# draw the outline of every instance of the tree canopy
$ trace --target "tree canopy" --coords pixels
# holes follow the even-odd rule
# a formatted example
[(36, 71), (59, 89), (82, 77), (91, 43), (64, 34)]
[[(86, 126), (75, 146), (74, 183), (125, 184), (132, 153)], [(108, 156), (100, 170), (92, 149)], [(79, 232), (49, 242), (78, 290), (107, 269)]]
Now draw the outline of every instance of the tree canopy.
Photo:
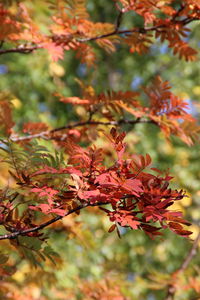
[(200, 243), (199, 222), (200, 218), (199, 207), (200, 190), (199, 177), (199, 99), (200, 91), (198, 62), (200, 2), (192, 0), (166, 0), (162, 1), (112, 0), (108, 1), (76, 0), (17, 1), (3, 1), (0, 7), (0, 205), (0, 295), (4, 300), (28, 299), (55, 300), (59, 299), (114, 300), (156, 299), (175, 300), (194, 300), (200, 297), (200, 281), (199, 258), (196, 254)]

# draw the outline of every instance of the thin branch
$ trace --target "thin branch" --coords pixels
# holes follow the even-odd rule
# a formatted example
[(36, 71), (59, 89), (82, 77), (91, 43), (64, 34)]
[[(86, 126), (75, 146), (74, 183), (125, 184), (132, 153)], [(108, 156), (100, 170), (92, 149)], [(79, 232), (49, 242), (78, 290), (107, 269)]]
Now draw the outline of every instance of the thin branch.
[[(165, 24), (161, 24), (161, 25), (152, 26), (148, 27), (142, 27), (130, 29), (124, 30), (118, 30), (116, 29), (109, 33), (94, 37), (82, 39), (78, 39), (79, 42), (83, 42), (92, 41), (104, 38), (109, 37), (113, 35), (128, 35), (134, 33), (140, 33), (145, 34), (148, 32), (152, 31), (156, 31), (163, 28), (163, 29), (168, 27), (169, 26)], [(188, 24), (194, 21), (200, 21), (199, 19), (195, 18), (186, 18), (180, 21), (178, 21), (176, 22), (181, 23), (184, 25)], [(178, 11), (176, 16), (174, 17), (178, 17), (178, 15), (182, 9)], [(171, 20), (174, 21), (176, 23), (174, 19)]]
[(145, 34), (150, 31), (156, 31), (158, 29), (166, 27), (166, 25), (156, 25), (158, 26), (146, 27), (147, 28), (143, 27), (138, 28), (123, 30), (116, 30), (116, 29), (109, 33), (89, 38), (77, 39), (79, 42), (83, 42), (94, 41), (100, 39), (101, 39), (112, 36), (113, 35), (126, 35), (134, 33), (140, 33)]
[(94, 121), (90, 120), (82, 122), (79, 122), (72, 124), (67, 125), (50, 130), (41, 132), (39, 133), (25, 136), (17, 137), (13, 137), (13, 139), (11, 135), (10, 139), (12, 142), (16, 142), (34, 139), (37, 138), (49, 139), (53, 139), (53, 136), (52, 136), (54, 133), (68, 129), (73, 129), (73, 128), (85, 126), (89, 125), (97, 125), (114, 126), (118, 126), (122, 124), (127, 124), (134, 125), (142, 123), (147, 123), (156, 124), (151, 120), (143, 119), (137, 118), (139, 119), (133, 120), (121, 119), (117, 121), (109, 121), (105, 122), (101, 121)]
[(120, 11), (116, 21), (116, 25), (115, 30), (117, 33), (121, 24), (123, 13), (124, 12)]
[(184, 10), (185, 6), (185, 4), (184, 6), (181, 2), (180, 7), (177, 11), (172, 18), (173, 22), (174, 21), (179, 17), (180, 13)]
[[(184, 272), (192, 260), (193, 258), (197, 253), (198, 246), (200, 241), (200, 230), (199, 233), (194, 242), (190, 250), (186, 256), (180, 267), (173, 273), (175, 276), (174, 280), (180, 273)], [(167, 291), (167, 295), (165, 299), (166, 300), (173, 300), (175, 296), (176, 290), (176, 286), (174, 284), (170, 284), (168, 287)]]
[(197, 253), (198, 245), (200, 241), (200, 230), (199, 233), (194, 242), (193, 245), (188, 254), (185, 258), (185, 259), (180, 267), (177, 272), (183, 272), (188, 266), (193, 258)]
[(26, 54), (32, 53), (33, 51), (38, 49), (42, 49), (42, 46), (36, 45), (35, 46), (29, 47), (24, 46), (8, 49), (1, 49), (0, 51), (0, 55), (11, 53), (15, 53)]
[(46, 227), (56, 222), (73, 213), (81, 210), (81, 209), (91, 206), (89, 207), (97, 206), (106, 205), (106, 203), (101, 202), (93, 204), (87, 203), (80, 205), (77, 207), (67, 212), (66, 212), (64, 216), (58, 216), (50, 220), (32, 228), (17, 231), (9, 234), (1, 235), (0, 236), (0, 240), (10, 239), (14, 239), (20, 236), (26, 235), (30, 233), (37, 232)]
[(185, 18), (187, 19), (183, 20), (183, 24), (186, 25), (194, 21), (200, 21), (200, 19), (198, 18)]

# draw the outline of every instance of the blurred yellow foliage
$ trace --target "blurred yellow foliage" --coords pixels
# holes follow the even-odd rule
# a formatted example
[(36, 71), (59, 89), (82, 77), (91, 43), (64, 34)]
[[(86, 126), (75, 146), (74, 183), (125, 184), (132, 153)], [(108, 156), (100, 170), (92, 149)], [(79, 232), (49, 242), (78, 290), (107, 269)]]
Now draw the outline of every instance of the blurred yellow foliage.
[(95, 96), (95, 91), (93, 87), (91, 86), (87, 86), (84, 91), (91, 96)]
[(190, 213), (192, 217), (192, 219), (196, 220), (200, 220), (200, 210), (199, 210), (195, 208), (193, 209), (192, 209)]
[(160, 257), (159, 258), (160, 261), (164, 261), (167, 260), (166, 248), (164, 244), (159, 244), (156, 248), (155, 246), (155, 251), (154, 249), (156, 257)]
[(191, 205), (192, 203), (192, 197), (190, 193), (188, 192), (187, 192), (185, 197), (181, 200), (181, 205), (185, 207), (187, 207)]
[(193, 91), (194, 94), (198, 96), (200, 95), (200, 86), (195, 86), (192, 91)]
[(180, 165), (183, 166), (188, 166), (189, 162), (189, 154), (187, 150), (185, 149), (179, 149), (177, 152), (176, 162)]
[(65, 69), (59, 64), (55, 62), (51, 62), (49, 66), (49, 70), (51, 75), (54, 76), (60, 77), (64, 76), (65, 72)]
[(175, 203), (171, 206), (172, 210), (179, 211), (181, 211), (184, 215), (185, 211), (185, 207), (187, 207), (191, 205), (192, 203), (192, 198), (189, 192), (186, 192), (185, 196), (186, 195), (182, 200), (178, 202), (179, 201), (173, 202)]
[(188, 99), (191, 97), (185, 92), (178, 92), (177, 95), (184, 100)]
[[(0, 166), (0, 188), (1, 186), (3, 187), (7, 186), (9, 182), (9, 185), (10, 187), (10, 183), (14, 182), (13, 181), (11, 177), (9, 175), (8, 171), (8, 167), (6, 163), (1, 163)], [(9, 177), (9, 181), (8, 183), (8, 179)]]
[(14, 106), (15, 109), (17, 109), (21, 108), (22, 104), (22, 102), (17, 98), (13, 98), (11, 101)]
[(158, 134), (162, 137), (163, 141), (160, 145), (159, 143), (159, 151), (164, 154), (168, 155), (172, 155), (174, 153), (174, 149), (172, 144), (168, 143), (165, 139), (164, 141), (164, 137), (163, 133)]
[[(196, 239), (199, 233), (200, 228), (199, 227), (199, 226), (194, 224), (190, 226), (190, 231), (193, 232), (190, 236), (191, 239), (194, 240)], [(199, 245), (200, 247), (200, 242)]]
[(30, 266), (31, 265), (25, 264), (19, 268), (16, 273), (12, 275), (12, 279), (13, 279), (20, 283), (21, 282), (23, 282), (29, 272), (31, 271)]
[(145, 247), (143, 246), (139, 246), (135, 247), (134, 251), (139, 255), (144, 255), (146, 251)]
[(76, 113), (80, 116), (82, 116), (86, 115), (87, 111), (86, 110), (83, 106), (76, 106), (75, 109)]

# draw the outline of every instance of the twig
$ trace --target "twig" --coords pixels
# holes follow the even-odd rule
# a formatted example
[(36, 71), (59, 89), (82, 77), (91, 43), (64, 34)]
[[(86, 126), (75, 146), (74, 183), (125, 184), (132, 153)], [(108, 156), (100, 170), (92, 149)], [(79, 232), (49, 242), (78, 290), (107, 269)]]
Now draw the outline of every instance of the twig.
[[(181, 273), (185, 271), (188, 266), (193, 258), (197, 253), (198, 243), (199, 245), (200, 239), (200, 230), (199, 233), (194, 242), (192, 247), (186, 256), (183, 262), (179, 268), (173, 273), (174, 277), (173, 277), (174, 279)], [(168, 285), (167, 295), (165, 299), (166, 300), (173, 300), (175, 296), (176, 290), (176, 288), (174, 284), (169, 284), (171, 285)]]
[(50, 220), (32, 228), (17, 231), (9, 234), (1, 235), (0, 236), (0, 240), (10, 239), (14, 239), (18, 237), (19, 236), (27, 235), (27, 234), (39, 231), (44, 228), (56, 222), (73, 213), (81, 210), (81, 209), (91, 206), (89, 207), (97, 206), (106, 205), (106, 203), (99, 202), (99, 203), (92, 204), (88, 203), (83, 204), (67, 212), (66, 212), (64, 216), (58, 216)]
[(124, 12), (120, 11), (116, 21), (116, 25), (115, 30), (117, 33), (121, 24), (123, 13)]

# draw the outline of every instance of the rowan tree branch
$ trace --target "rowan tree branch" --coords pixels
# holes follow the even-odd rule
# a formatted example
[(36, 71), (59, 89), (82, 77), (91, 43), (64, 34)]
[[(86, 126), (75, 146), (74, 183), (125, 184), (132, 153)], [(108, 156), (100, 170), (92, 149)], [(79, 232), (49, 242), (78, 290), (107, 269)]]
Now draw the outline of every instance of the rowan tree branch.
[(123, 124), (127, 124), (134, 125), (142, 123), (146, 123), (157, 124), (151, 120), (138, 118), (134, 120), (121, 119), (117, 121), (109, 121), (105, 122), (101, 121), (95, 121), (89, 120), (81, 122), (73, 123), (75, 124), (70, 124), (60, 127), (50, 130), (41, 132), (39, 133), (30, 135), (17, 137), (12, 137), (11, 135), (10, 139), (12, 142), (16, 142), (38, 138), (49, 139), (54, 139), (53, 135), (54, 133), (68, 129), (73, 129), (73, 128), (85, 126), (89, 125), (97, 125), (114, 126), (118, 126)]
[[(117, 21), (116, 26), (114, 30), (108, 33), (97, 36), (92, 37), (88, 38), (77, 38), (77, 41), (81, 43), (83, 43), (97, 40), (101, 39), (115, 35), (120, 35), (136, 33), (142, 33), (144, 34), (148, 32), (149, 31), (154, 31), (158, 29), (159, 28), (164, 27), (160, 25), (159, 26), (155, 26), (146, 28), (136, 28), (128, 30), (119, 30), (120, 22), (121, 16), (122, 18), (122, 13), (120, 13), (118, 18)], [(41, 49), (44, 48), (40, 45), (35, 45), (31, 47), (30, 46), (28, 47), (25, 45), (20, 45), (22, 46), (8, 49), (0, 49), (0, 55), (11, 53), (27, 54), (31, 53), (35, 50)], [(53, 37), (51, 37), (52, 39), (53, 41)]]
[(89, 207), (91, 207), (105, 205), (107, 204), (103, 202), (99, 202), (94, 204), (87, 203), (80, 205), (77, 207), (71, 210), (66, 212), (64, 216), (58, 216), (54, 218), (50, 219), (50, 220), (32, 228), (27, 229), (23, 230), (19, 230), (11, 233), (10, 234), (0, 235), (0, 240), (10, 239), (14, 239), (20, 236), (26, 235), (30, 233), (37, 232), (46, 227), (54, 223), (75, 212), (79, 211), (84, 208)]
[[(169, 26), (165, 24), (147, 27), (142, 27), (130, 29), (122, 30), (119, 29), (121, 22), (122, 17), (124, 12), (122, 11), (121, 10), (116, 20), (116, 25), (114, 30), (108, 33), (97, 36), (86, 38), (75, 38), (78, 42), (83, 43), (97, 40), (109, 37), (115, 35), (128, 35), (133, 33), (137, 33), (146, 34), (147, 32), (156, 31), (163, 28), (163, 29), (168, 27)], [(22, 45), (19, 47), (7, 49), (0, 49), (0, 55), (6, 54), (9, 53), (14, 53), (27, 54), (32, 53), (34, 50), (41, 49), (44, 47), (41, 45), (35, 45), (31, 47), (27, 47), (26, 45)], [(194, 21), (200, 20), (197, 18), (186, 18), (180, 21), (175, 20), (182, 9), (180, 9), (177, 13), (172, 20), (172, 21), (181, 23), (180, 22), (184, 25), (186, 25)], [(51, 36), (50, 37), (53, 41), (54, 37)]]
[[(173, 273), (175, 275), (174, 280), (180, 273), (184, 272), (192, 260), (193, 258), (197, 253), (198, 246), (200, 241), (200, 230), (199, 233), (194, 242), (190, 250), (186, 256), (180, 267)], [(175, 294), (177, 289), (176, 288), (175, 284), (170, 284), (169, 286), (168, 284), (167, 295), (165, 299), (166, 300), (174, 300)]]

